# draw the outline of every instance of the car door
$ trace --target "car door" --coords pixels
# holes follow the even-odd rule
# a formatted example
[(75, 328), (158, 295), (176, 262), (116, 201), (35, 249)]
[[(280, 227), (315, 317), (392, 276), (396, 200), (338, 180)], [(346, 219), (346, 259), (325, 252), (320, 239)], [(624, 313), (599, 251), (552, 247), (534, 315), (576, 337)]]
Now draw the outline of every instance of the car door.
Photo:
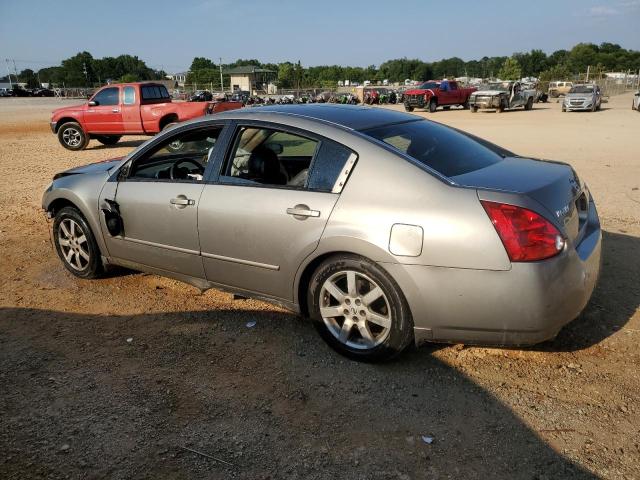
[(215, 181), (205, 186), (198, 211), (198, 225), (206, 278), (214, 283), (289, 301), (293, 299), (293, 278), (303, 259), (314, 251), (348, 174), (356, 160), (356, 154), (344, 146), (306, 132), (257, 123), (238, 124), (227, 156), (220, 159), (220, 174)]
[(140, 99), (138, 97), (137, 87), (132, 85), (123, 86), (121, 112), (122, 116), (123, 132), (128, 134), (135, 133), (144, 133), (141, 120), (140, 109)]
[(205, 127), (194, 125), (180, 129), (174, 134), (150, 146), (125, 165), (116, 179), (117, 184), (105, 187), (101, 199), (101, 208), (115, 210), (122, 221), (122, 230), (116, 234), (110, 233), (103, 217), (102, 224), (109, 255), (118, 259), (174, 273), (204, 279), (204, 273), (200, 251), (197, 223), (197, 212), (206, 174), (211, 167), (209, 161), (215, 154), (217, 142), (224, 128), (224, 124), (215, 124)]
[(100, 90), (91, 98), (84, 116), (84, 121), (86, 129), (91, 133), (98, 133), (121, 134), (124, 132), (122, 118), (120, 99), (120, 87), (108, 87)]

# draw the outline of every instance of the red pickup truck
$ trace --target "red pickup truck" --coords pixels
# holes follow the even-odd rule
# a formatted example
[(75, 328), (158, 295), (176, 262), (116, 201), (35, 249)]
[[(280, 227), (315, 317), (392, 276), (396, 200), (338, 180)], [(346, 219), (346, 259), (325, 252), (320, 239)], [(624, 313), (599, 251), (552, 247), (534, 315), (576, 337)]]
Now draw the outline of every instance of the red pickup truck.
[(111, 84), (98, 90), (85, 104), (61, 108), (52, 112), (51, 129), (57, 136), (62, 146), (70, 150), (83, 150), (92, 138), (106, 145), (112, 145), (118, 142), (123, 135), (154, 135), (170, 124), (198, 117), (203, 115), (242, 107), (242, 102), (200, 102), (196, 103), (186, 102), (173, 103), (166, 87), (159, 83), (146, 82), (142, 83)]
[(448, 110), (451, 106), (460, 105), (467, 109), (468, 108), (468, 101), (471, 93), (477, 90), (475, 87), (465, 88), (459, 86), (457, 82), (452, 80), (447, 80), (437, 81), (431, 80), (424, 83), (417, 88), (405, 91), (404, 96), (404, 101), (405, 109), (410, 112), (417, 108), (425, 108), (433, 113), (440, 106)]

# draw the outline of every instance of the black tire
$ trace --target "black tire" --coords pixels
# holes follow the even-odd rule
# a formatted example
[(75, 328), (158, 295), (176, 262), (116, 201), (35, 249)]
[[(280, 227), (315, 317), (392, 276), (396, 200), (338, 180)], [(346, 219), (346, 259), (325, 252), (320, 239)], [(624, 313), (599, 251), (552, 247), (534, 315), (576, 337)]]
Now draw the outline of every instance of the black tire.
[(504, 102), (501, 101), (500, 106), (496, 108), (495, 112), (498, 113), (503, 113), (505, 109)]
[(68, 150), (77, 151), (85, 149), (89, 141), (89, 137), (83, 130), (81, 126), (76, 122), (67, 122), (59, 127), (57, 134), (58, 139), (61, 145)]
[(106, 135), (102, 136), (97, 136), (94, 138), (104, 145), (108, 146), (117, 144), (118, 142), (122, 137), (123, 136), (111, 135)]
[(103, 267), (100, 252), (94, 236), (83, 215), (75, 207), (64, 207), (56, 214), (53, 224), (53, 237), (57, 253), (66, 269), (79, 278), (90, 279), (99, 277), (103, 271)]
[(443, 108), (442, 106), (443, 110), (450, 110), (450, 106), (443, 106)]
[(408, 112), (412, 112), (414, 111), (414, 107), (410, 106), (405, 104), (404, 106), (406, 111)]
[(474, 106), (470, 107), (471, 114), (472, 113), (477, 113), (478, 109), (478, 107), (477, 106)]
[(530, 97), (527, 101), (527, 102), (524, 107), (525, 110), (532, 110), (533, 108), (533, 97)]
[(468, 98), (461, 106), (466, 110), (470, 108), (469, 102)]
[(567, 111), (565, 106), (564, 105), (561, 107), (561, 111), (563, 112), (566, 112)]
[(435, 113), (437, 109), (437, 100), (435, 99), (431, 99), (428, 106), (428, 109), (430, 113)]
[[(307, 298), (310, 315), (315, 327), (324, 340), (337, 352), (355, 360), (371, 362), (389, 360), (403, 351), (413, 342), (413, 322), (407, 302), (399, 287), (386, 271), (366, 258), (354, 255), (340, 255), (325, 260), (315, 271), (310, 283)], [(327, 282), (334, 282), (344, 297), (342, 302), (325, 289)], [(374, 290), (373, 285), (378, 286), (382, 294), (366, 306), (364, 300), (367, 293)], [(354, 293), (348, 294), (347, 272), (353, 272)], [(336, 316), (323, 319), (321, 312), (321, 306), (334, 311)], [(378, 318), (383, 317), (390, 326), (386, 327), (369, 320), (374, 314)], [(370, 337), (370, 346), (366, 344), (365, 337), (360, 332), (364, 330)], [(347, 331), (344, 341), (337, 338)], [(348, 320), (350, 326), (345, 330), (344, 326)], [(346, 316), (341, 313), (348, 312)]]

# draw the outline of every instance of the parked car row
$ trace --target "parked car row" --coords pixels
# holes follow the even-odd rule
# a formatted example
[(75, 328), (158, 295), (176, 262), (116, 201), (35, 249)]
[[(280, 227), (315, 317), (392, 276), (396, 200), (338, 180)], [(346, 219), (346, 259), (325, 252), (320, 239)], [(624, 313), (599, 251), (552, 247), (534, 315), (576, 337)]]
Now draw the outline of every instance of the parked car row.
[(55, 96), (55, 92), (53, 90), (46, 88), (22, 88), (17, 86), (12, 88), (0, 88), (0, 97), (51, 97)]

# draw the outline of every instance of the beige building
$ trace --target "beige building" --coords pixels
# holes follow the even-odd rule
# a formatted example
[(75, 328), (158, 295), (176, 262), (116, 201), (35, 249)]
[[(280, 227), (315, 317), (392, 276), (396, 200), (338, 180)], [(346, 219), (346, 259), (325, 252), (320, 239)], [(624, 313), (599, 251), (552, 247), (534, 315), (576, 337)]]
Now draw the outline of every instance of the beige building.
[(252, 95), (267, 93), (269, 86), (277, 77), (277, 73), (273, 71), (254, 66), (240, 66), (224, 71), (225, 74), (230, 76), (230, 85), (232, 91), (240, 90), (247, 91)]

